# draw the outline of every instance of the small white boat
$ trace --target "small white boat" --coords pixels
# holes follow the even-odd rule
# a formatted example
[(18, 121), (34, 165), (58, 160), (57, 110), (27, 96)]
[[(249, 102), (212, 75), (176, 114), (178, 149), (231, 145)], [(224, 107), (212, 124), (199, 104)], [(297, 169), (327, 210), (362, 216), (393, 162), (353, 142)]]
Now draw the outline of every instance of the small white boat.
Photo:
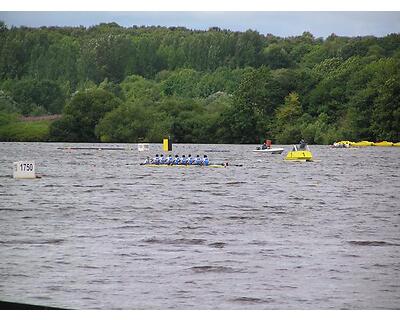
[(267, 148), (265, 149), (259, 148), (255, 150), (252, 151), (254, 152), (267, 153), (276, 154), (280, 154), (285, 150), (282, 148)]
[(280, 154), (285, 150), (282, 148), (273, 148), (272, 145), (272, 141), (270, 140), (265, 140), (262, 146), (255, 148), (257, 149), (252, 151), (256, 152), (273, 154)]

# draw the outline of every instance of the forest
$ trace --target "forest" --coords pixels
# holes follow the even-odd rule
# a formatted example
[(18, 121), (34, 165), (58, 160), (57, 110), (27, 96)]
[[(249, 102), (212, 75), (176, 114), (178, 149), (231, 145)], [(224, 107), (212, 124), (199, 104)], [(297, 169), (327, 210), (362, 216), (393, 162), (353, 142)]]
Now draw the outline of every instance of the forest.
[[(174, 143), (259, 143), (265, 139), (271, 139), (274, 143), (287, 144), (298, 142), (302, 138), (312, 144), (329, 144), (339, 140), (400, 141), (400, 33), (384, 36), (343, 37), (332, 34), (326, 38), (316, 38), (310, 33), (285, 38), (250, 30), (238, 32), (213, 27), (206, 31), (188, 29), (181, 27), (139, 26), (123, 27), (115, 23), (100, 24), (90, 27), (10, 27), (0, 21), (0, 141), (133, 142), (161, 142), (162, 138), (170, 136)], [(54, 120), (22, 121), (28, 116), (61, 115)]]

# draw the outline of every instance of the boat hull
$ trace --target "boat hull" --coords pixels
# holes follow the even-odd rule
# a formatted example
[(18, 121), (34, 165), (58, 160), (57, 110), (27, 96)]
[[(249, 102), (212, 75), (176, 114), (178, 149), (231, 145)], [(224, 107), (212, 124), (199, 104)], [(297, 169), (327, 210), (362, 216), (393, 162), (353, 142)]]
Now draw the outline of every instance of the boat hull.
[(299, 151), (290, 151), (285, 158), (285, 160), (292, 161), (312, 161), (312, 154), (310, 151), (306, 150), (301, 150)]
[(270, 148), (272, 149), (267, 149), (253, 150), (253, 152), (263, 153), (276, 154), (280, 154), (285, 150), (282, 148)]
[(176, 165), (158, 164), (160, 165), (154, 164), (143, 164), (142, 166), (146, 167), (150, 167), (155, 168), (153, 167), (168, 168), (224, 168), (228, 166), (217, 164), (212, 164), (207, 166), (199, 165)]

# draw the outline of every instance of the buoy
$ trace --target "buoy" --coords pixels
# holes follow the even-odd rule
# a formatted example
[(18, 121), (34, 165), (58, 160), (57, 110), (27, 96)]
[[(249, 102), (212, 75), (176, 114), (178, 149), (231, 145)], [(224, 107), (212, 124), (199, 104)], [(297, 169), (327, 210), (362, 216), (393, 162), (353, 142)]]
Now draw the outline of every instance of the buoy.
[(139, 143), (138, 146), (138, 151), (142, 152), (145, 151), (149, 151), (149, 144), (141, 143)]
[(13, 178), (18, 179), (33, 179), (37, 178), (36, 174), (35, 173), (35, 162), (33, 161), (19, 161), (13, 163)]

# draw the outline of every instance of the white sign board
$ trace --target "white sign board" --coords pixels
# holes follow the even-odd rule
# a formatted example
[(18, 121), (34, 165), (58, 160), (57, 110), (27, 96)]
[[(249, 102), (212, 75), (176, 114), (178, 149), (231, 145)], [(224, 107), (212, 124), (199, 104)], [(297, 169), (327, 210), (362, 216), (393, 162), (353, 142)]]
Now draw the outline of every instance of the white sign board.
[(30, 178), (36, 178), (35, 169), (35, 162), (33, 161), (19, 161), (13, 163), (13, 178), (19, 179)]
[(138, 151), (149, 151), (149, 144), (141, 143), (139, 144), (138, 145)]

